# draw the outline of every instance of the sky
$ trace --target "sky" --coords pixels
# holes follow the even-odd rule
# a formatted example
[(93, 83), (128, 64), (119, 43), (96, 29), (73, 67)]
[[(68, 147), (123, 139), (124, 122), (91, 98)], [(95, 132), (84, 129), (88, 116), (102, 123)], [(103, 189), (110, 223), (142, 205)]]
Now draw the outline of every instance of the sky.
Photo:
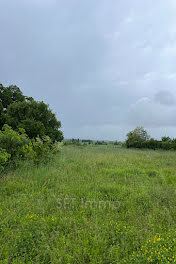
[(138, 126), (144, 126), (152, 137), (159, 138), (166, 135), (176, 138), (176, 0), (132, 0), (16, 0), (0, 0), (0, 82), (5, 86), (13, 84), (18, 86), (26, 96), (32, 96), (36, 100), (46, 102), (61, 121), (65, 138), (99, 139), (110, 140), (124, 140), (127, 132)]

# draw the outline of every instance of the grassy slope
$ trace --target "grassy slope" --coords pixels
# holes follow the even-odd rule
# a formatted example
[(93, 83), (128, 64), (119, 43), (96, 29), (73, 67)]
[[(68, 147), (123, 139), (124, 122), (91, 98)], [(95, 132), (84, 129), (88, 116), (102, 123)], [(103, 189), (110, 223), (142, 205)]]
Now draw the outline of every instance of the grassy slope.
[[(33, 168), (26, 164), (0, 181), (0, 263), (48, 263), (59, 264), (78, 263), (82, 264), (91, 263), (125, 263), (149, 263), (173, 263), (165, 261), (165, 254), (159, 262), (149, 259), (149, 253), (152, 255), (148, 239), (153, 239), (157, 233), (164, 237), (171, 230), (175, 228), (176, 212), (176, 153), (172, 152), (142, 151), (121, 149), (107, 146), (85, 147), (76, 147), (68, 146), (63, 148), (62, 153), (57, 156), (54, 162), (39, 168)], [(160, 239), (154, 238), (159, 243), (163, 240), (166, 248), (171, 246), (169, 258), (172, 254), (173, 246), (167, 244), (171, 239), (167, 237)], [(112, 201), (104, 207), (98, 201)], [(64, 198), (75, 198), (74, 204)], [(85, 202), (85, 200), (98, 202), (91, 205)], [(139, 249), (142, 245), (145, 252), (141, 253)], [(158, 248), (154, 254), (158, 255)], [(127, 260), (130, 255), (131, 260)], [(174, 262), (174, 255), (172, 261)]]

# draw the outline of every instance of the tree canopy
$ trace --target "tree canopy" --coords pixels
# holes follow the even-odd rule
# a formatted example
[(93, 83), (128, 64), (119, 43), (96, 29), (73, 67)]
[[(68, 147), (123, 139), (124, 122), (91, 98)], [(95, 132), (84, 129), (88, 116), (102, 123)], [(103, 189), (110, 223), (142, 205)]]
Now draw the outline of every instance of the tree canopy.
[(45, 135), (49, 136), (53, 141), (62, 141), (63, 137), (63, 133), (58, 129), (61, 128), (61, 122), (57, 120), (56, 116), (51, 110), (48, 105), (43, 102), (39, 102), (34, 100), (33, 98), (24, 96), (20, 89), (16, 86), (5, 87), (0, 83), (0, 129), (2, 129), (3, 125), (6, 124), (10, 125), (13, 129), (17, 130), (20, 128), (24, 128), (27, 134), (31, 138), (35, 138), (39, 135), (41, 137)]
[(8, 87), (4, 87), (1, 83), (0, 85), (0, 103), (2, 104), (3, 108), (3, 109), (7, 109), (7, 107), (11, 104), (15, 102), (20, 102), (25, 101), (25, 97), (21, 91), (17, 86), (12, 85)]
[(146, 130), (142, 127), (137, 127), (132, 131), (130, 131), (127, 135), (127, 137), (126, 144), (128, 148), (131, 147), (135, 147), (139, 148), (143, 146), (141, 145), (146, 141), (150, 139), (150, 137)]

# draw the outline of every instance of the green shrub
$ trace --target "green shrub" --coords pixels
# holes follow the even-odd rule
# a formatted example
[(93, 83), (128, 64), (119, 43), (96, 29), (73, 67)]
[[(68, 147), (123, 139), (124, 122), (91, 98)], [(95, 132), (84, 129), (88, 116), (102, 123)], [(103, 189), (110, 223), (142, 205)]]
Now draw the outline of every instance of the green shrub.
[(37, 164), (41, 162), (46, 162), (52, 158), (52, 154), (54, 154), (59, 151), (59, 148), (57, 143), (53, 144), (53, 143), (49, 136), (45, 136), (41, 138), (38, 137), (35, 139), (30, 140), (26, 134), (24, 129), (20, 128), (18, 131), (14, 131), (10, 126), (4, 124), (2, 132), (1, 130), (0, 133), (0, 168), (2, 171), (3, 165), (3, 164), (7, 162), (8, 158), (9, 159), (13, 160), (14, 164), (17, 164), (21, 159), (24, 160), (30, 160)]
[(19, 132), (13, 130), (11, 127), (6, 124), (3, 127), (2, 131), (0, 131), (0, 148), (5, 149), (7, 153), (11, 155), (11, 159), (13, 159), (16, 157), (20, 158), (19, 157), (20, 152), (22, 147), (30, 143), (30, 139), (28, 137), (25, 133), (25, 130), (21, 128), (17, 131)]
[(34, 140), (32, 140), (31, 147), (33, 152), (31, 152), (32, 156), (32, 160), (36, 163), (40, 163), (41, 161), (46, 162), (51, 159), (52, 155), (59, 151), (59, 148), (57, 143), (53, 144), (52, 141), (49, 136), (44, 136), (42, 139), (38, 137)]
[(148, 140), (147, 140), (142, 143), (142, 148), (155, 149), (153, 150), (161, 148), (162, 144), (163, 143), (159, 141), (152, 138)]
[(9, 159), (10, 158), (10, 154), (7, 153), (6, 150), (5, 150), (1, 148), (0, 149), (0, 172), (3, 171), (4, 167)]
[(162, 142), (162, 147), (161, 145), (162, 149), (167, 150), (168, 150), (172, 149), (172, 145), (171, 142)]

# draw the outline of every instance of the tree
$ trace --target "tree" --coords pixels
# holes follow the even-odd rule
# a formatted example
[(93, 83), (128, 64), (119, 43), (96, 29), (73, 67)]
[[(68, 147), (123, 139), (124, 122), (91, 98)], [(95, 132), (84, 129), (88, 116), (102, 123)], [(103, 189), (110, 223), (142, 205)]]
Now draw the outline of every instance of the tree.
[(126, 146), (129, 148), (132, 147), (137, 148), (141, 148), (144, 142), (150, 139), (150, 137), (146, 130), (142, 127), (136, 127), (135, 129), (127, 134)]
[(25, 97), (21, 91), (17, 86), (12, 85), (8, 87), (4, 87), (1, 83), (0, 85), (0, 102), (2, 105), (4, 110), (6, 110), (9, 105), (15, 102), (20, 102), (25, 101)]
[(26, 102), (27, 101), (10, 104), (7, 110), (7, 122), (13, 129), (24, 128), (27, 134), (30, 138), (35, 138), (38, 136), (42, 137), (42, 136), (46, 135), (50, 137), (53, 141), (62, 141), (63, 137), (62, 131), (58, 130), (61, 126), (61, 122), (57, 120), (55, 114), (53, 114), (48, 105), (43, 102), (37, 102), (33, 100), (32, 101)]
[(10, 125), (16, 132), (20, 128), (24, 128), (27, 134), (31, 138), (35, 138), (38, 136), (42, 137), (45, 135), (49, 136), (53, 141), (62, 141), (63, 137), (63, 133), (59, 129), (61, 126), (61, 122), (57, 120), (56, 116), (50, 109), (48, 105), (43, 102), (39, 102), (35, 101), (32, 97), (28, 97), (24, 96), (20, 89), (16, 86), (12, 85), (8, 87), (4, 87), (1, 83), (0, 86), (0, 129), (2, 129), (3, 125), (6, 124)]
[(164, 142), (171, 143), (172, 141), (173, 140), (169, 137), (166, 136), (162, 137), (162, 142)]
[(173, 145), (172, 147), (173, 143), (172, 145), (172, 139), (170, 137), (164, 136), (163, 138), (162, 136), (161, 147), (161, 148), (165, 150), (169, 150), (172, 149)]
[(152, 138), (151, 139), (144, 141), (143, 140), (142, 147), (142, 148), (146, 148), (155, 150), (159, 148), (161, 148), (161, 142)]

